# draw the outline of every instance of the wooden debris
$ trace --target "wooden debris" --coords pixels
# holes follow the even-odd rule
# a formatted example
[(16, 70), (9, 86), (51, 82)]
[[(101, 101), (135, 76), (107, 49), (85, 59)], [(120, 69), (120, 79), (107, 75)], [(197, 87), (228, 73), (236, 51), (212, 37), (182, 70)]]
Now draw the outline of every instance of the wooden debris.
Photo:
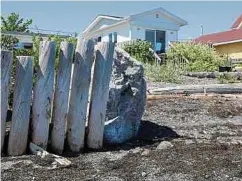
[(175, 98), (179, 99), (179, 98), (183, 99), (187, 98), (185, 99), (210, 99), (216, 97), (221, 97), (233, 99), (242, 99), (242, 94), (219, 94), (211, 93), (207, 94), (199, 93), (195, 93), (197, 94), (192, 94), (188, 96), (187, 96), (183, 94), (172, 94), (156, 95), (147, 95), (147, 99), (146, 99), (147, 101), (158, 100), (168, 98)]
[[(174, 94), (185, 94), (187, 95), (197, 93), (212, 93), (223, 94), (227, 94), (242, 93), (242, 83), (237, 83), (235, 84), (217, 84), (199, 85), (187, 85), (172, 87), (163, 88), (159, 88), (151, 90), (149, 90), (149, 92), (151, 95), (155, 95)], [(204, 91), (205, 89), (206, 91), (206, 92)]]
[(40, 158), (45, 158), (46, 156), (50, 156), (54, 158), (55, 162), (57, 162), (60, 166), (64, 167), (67, 167), (71, 165), (71, 161), (63, 157), (53, 154), (50, 153), (46, 151), (42, 148), (33, 143), (30, 143), (29, 147), (32, 154), (38, 155), (42, 157)]

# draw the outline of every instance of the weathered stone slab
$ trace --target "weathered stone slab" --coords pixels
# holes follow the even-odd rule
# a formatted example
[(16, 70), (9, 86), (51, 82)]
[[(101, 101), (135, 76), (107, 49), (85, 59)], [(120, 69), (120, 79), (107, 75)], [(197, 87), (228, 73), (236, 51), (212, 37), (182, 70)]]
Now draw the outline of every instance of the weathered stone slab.
[(112, 74), (109, 89), (109, 100), (107, 104), (106, 120), (105, 124), (104, 135), (104, 142), (110, 144), (117, 144), (122, 143), (128, 140), (137, 135), (143, 113), (145, 109), (146, 99), (146, 82), (144, 78), (144, 70), (142, 65), (138, 61), (134, 59), (126, 52), (119, 48), (115, 48), (114, 56), (114, 60), (112, 70)]

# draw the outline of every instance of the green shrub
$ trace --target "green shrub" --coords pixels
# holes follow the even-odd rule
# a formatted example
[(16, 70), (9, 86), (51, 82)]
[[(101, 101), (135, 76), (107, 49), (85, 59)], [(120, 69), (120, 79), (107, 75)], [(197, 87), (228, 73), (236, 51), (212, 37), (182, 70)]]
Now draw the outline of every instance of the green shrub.
[(227, 60), (227, 58), (219, 56), (216, 52), (214, 48), (212, 48), (208, 45), (202, 44), (196, 44), (192, 42), (189, 42), (185, 43), (178, 43), (174, 44), (174, 48), (170, 48), (167, 52), (167, 55), (168, 61), (174, 58), (175, 57), (179, 57), (183, 56), (189, 61), (188, 66), (188, 71), (198, 71), (196, 72), (203, 71), (217, 71), (219, 66), (221, 66), (225, 64)]
[(217, 79), (220, 84), (235, 83), (239, 83), (240, 82), (237, 77), (238, 76), (227, 73), (223, 73), (223, 74), (218, 76)]
[(154, 82), (164, 82), (177, 83), (181, 83), (183, 80), (180, 73), (177, 71), (175, 71), (171, 64), (161, 65), (152, 64), (148, 63), (144, 63), (146, 64), (143, 64), (145, 72), (145, 74), (146, 78)]
[(152, 52), (148, 50), (150, 49), (148, 48), (152, 48), (152, 44), (146, 41), (140, 40), (136, 40), (138, 41), (134, 41), (129, 44), (125, 44), (122, 48), (127, 52), (134, 58), (141, 62), (146, 63), (150, 62), (151, 63), (153, 62), (155, 58)]
[(146, 78), (152, 80), (150, 81), (158, 82), (162, 82), (160, 81), (167, 82), (179, 83), (182, 81), (180, 72), (179, 71), (175, 71), (172, 62), (168, 62), (167, 64), (163, 65), (159, 65), (155, 63), (155, 58), (153, 54), (148, 48), (152, 48), (152, 44), (146, 41), (141, 40), (137, 40), (132, 42), (128, 44), (124, 44), (122, 47), (124, 50), (130, 54), (130, 56), (143, 63)]
[(8, 35), (5, 35), (1, 34), (1, 38), (0, 45), (2, 50), (12, 50), (15, 45), (16, 44), (18, 43), (18, 39), (16, 37)]

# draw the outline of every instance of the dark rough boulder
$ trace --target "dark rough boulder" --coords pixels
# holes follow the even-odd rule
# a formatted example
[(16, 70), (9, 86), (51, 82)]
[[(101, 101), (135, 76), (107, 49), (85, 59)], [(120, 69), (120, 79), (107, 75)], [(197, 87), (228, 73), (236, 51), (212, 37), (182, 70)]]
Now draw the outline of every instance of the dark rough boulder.
[(114, 57), (114, 61), (112, 69), (112, 76), (110, 81), (109, 100), (107, 104), (107, 116), (105, 124), (104, 135), (104, 142), (110, 144), (117, 144), (122, 143), (136, 136), (139, 129), (141, 119), (145, 109), (146, 99), (146, 82), (144, 79), (144, 70), (142, 65), (134, 59), (126, 52), (119, 48), (115, 48)]

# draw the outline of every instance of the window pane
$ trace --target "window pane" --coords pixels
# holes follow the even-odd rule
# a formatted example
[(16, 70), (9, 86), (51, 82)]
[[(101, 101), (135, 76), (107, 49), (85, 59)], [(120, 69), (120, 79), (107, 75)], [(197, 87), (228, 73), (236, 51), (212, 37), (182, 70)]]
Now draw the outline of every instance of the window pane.
[(151, 43), (152, 43), (152, 47), (154, 48), (155, 35), (155, 31), (153, 30), (146, 30), (145, 33), (145, 40)]
[(164, 53), (165, 51), (165, 31), (163, 31), (157, 30), (156, 33), (156, 52), (159, 53)]

